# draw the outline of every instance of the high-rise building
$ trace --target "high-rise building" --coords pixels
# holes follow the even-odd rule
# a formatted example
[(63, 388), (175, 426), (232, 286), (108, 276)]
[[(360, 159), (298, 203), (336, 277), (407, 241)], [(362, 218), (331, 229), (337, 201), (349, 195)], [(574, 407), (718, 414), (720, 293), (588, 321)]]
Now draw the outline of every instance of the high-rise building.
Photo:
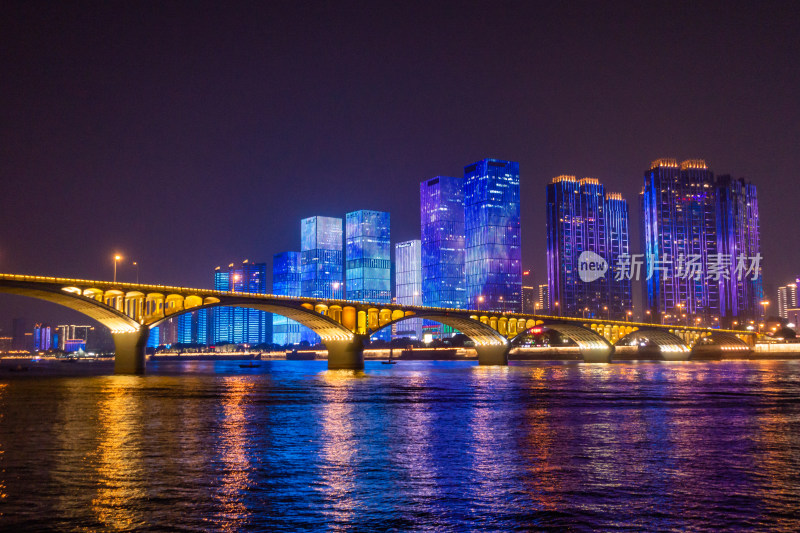
[(547, 284), (538, 284), (538, 291), (537, 310), (541, 313), (546, 315), (551, 312), (549, 285)]
[[(623, 318), (631, 306), (631, 280), (622, 275), (619, 280), (612, 270), (620, 255), (629, 254), (628, 213), (627, 202), (617, 193), (606, 194), (603, 185), (593, 178), (577, 179), (573, 176), (562, 175), (557, 177), (547, 186), (548, 298), (552, 311), (564, 316), (603, 317)], [(608, 270), (596, 277), (582, 276), (579, 271), (589, 263), (604, 261)]]
[[(306, 297), (336, 299), (342, 299), (344, 295), (343, 271), (342, 218), (316, 216), (301, 220), (301, 295)], [(319, 336), (307, 329), (303, 329), (303, 340), (313, 345), (319, 342)]]
[[(211, 330), (209, 333), (209, 344), (217, 345), (222, 344), (227, 344), (233, 342), (232, 331), (232, 308), (228, 307), (217, 307), (209, 309), (210, 317)], [(230, 270), (235, 266), (232, 262), (227, 269), (217, 266), (214, 271), (214, 290), (226, 292), (232, 290), (232, 286), (230, 282)]]
[(51, 326), (40, 323), (34, 325), (33, 334), (33, 347), (34, 351), (46, 351), (58, 347), (57, 334)]
[[(420, 240), (412, 240), (395, 244), (395, 283), (396, 303), (402, 305), (409, 305), (418, 306), (422, 305), (422, 283), (421, 250), (422, 246)], [(422, 319), (409, 319), (396, 324), (393, 334), (397, 337), (405, 337), (417, 340), (422, 340)]]
[(346, 214), (346, 260), (345, 277), (346, 299), (350, 300), (383, 303), (389, 303), (391, 299), (391, 255), (390, 232), (390, 214), (386, 212), (367, 210), (359, 210)]
[(301, 220), (301, 288), (302, 296), (318, 298), (325, 298), (342, 299), (344, 295), (343, 276), (342, 229), (342, 219), (329, 217), (316, 216)]
[(158, 326), (156, 326), (150, 330), (150, 331), (146, 347), (152, 349), (158, 348), (160, 341), (160, 332)]
[(428, 306), (460, 309), (466, 306), (464, 227), (463, 179), (453, 177), (439, 176), (422, 182), (420, 186), (422, 296), (423, 305)]
[(730, 276), (722, 276), (719, 281), (719, 299), (720, 319), (724, 325), (731, 326), (733, 321), (758, 317), (763, 310), (760, 303), (763, 298), (762, 278), (759, 271), (757, 276), (737, 272), (734, 263), (738, 263), (738, 258), (749, 259), (760, 255), (760, 241), (758, 207), (756, 186), (741, 179), (733, 179), (728, 174), (717, 177), (716, 188), (717, 243), (719, 253), (725, 258), (730, 258), (733, 269)]
[(519, 312), (521, 308), (521, 291), (522, 281), (521, 258), (519, 163), (492, 159), (483, 159), (465, 167), (464, 172), (465, 244), (465, 264), (467, 299), (467, 306), (472, 309)]
[[(271, 329), (271, 320), (266, 312), (254, 309), (237, 307), (231, 308), (219, 307), (213, 309), (213, 336), (214, 344), (259, 344), (269, 342)], [(215, 290), (264, 294), (266, 293), (266, 263), (252, 263), (246, 260), (238, 266), (231, 262), (225, 270), (217, 266), (214, 273)]]
[(12, 321), (12, 349), (15, 351), (30, 351), (34, 349), (33, 340), (33, 333), (28, 320), (24, 318), (14, 318)]
[(180, 315), (177, 320), (178, 321), (177, 330), (177, 342), (183, 344), (202, 344), (204, 345), (208, 343), (208, 309), (201, 309)]
[[(439, 176), (420, 183), (421, 247), (422, 301), (425, 306), (459, 309), (466, 308), (464, 227), (463, 178)], [(452, 335), (452, 328), (430, 321), (423, 321), (424, 333), (435, 337)]]
[(629, 218), (629, 210), (627, 201), (623, 199), (620, 193), (606, 193), (605, 200), (606, 232), (606, 252), (609, 269), (607, 285), (608, 293), (602, 309), (606, 317), (625, 318), (627, 313), (632, 310), (633, 297), (632, 292), (632, 279), (628, 276), (620, 276), (614, 271), (615, 267), (623, 262), (623, 257), (630, 257)]
[(535, 288), (531, 286), (526, 286), (522, 285), (522, 313), (531, 314), (535, 314), (538, 310), (537, 302), (536, 297)]
[[(273, 255), (272, 294), (286, 296), (301, 296), (301, 253), (290, 251)], [(301, 333), (304, 326), (292, 320), (273, 313), (273, 343), (281, 346), (299, 344), (302, 338)]]
[(159, 326), (159, 344), (165, 346), (170, 346), (178, 342), (178, 322), (177, 317), (172, 317), (163, 321)]
[[(686, 160), (679, 165), (675, 159), (660, 159), (653, 162), (646, 173), (642, 195), (643, 227), (642, 232), (644, 248), (646, 277), (645, 306), (657, 318), (665, 319), (667, 314), (679, 318), (684, 314), (691, 316), (701, 315), (709, 322), (719, 318), (719, 284), (706, 283), (705, 274), (708, 270), (708, 259), (717, 253), (714, 179), (704, 160)], [(685, 275), (688, 260), (694, 261), (702, 275)]]
[(89, 332), (93, 330), (93, 326), (79, 325), (60, 325), (57, 327), (58, 335), (58, 348), (66, 352), (86, 351), (87, 342), (89, 337)]
[(778, 288), (778, 296), (777, 300), (778, 304), (778, 315), (780, 318), (787, 319), (789, 318), (787, 309), (798, 308), (797, 289), (797, 283), (792, 283)]
[[(662, 321), (696, 321), (710, 325), (716, 324), (727, 325), (759, 316), (762, 291), (760, 265), (760, 250), (756, 188), (743, 180), (721, 175), (717, 180), (703, 159), (687, 160), (678, 165), (676, 159), (660, 159), (653, 162), (645, 176), (642, 194), (642, 237), (645, 255), (645, 308)], [(751, 272), (736, 271), (745, 261), (747, 268), (753, 267), (752, 259), (756, 265)]]

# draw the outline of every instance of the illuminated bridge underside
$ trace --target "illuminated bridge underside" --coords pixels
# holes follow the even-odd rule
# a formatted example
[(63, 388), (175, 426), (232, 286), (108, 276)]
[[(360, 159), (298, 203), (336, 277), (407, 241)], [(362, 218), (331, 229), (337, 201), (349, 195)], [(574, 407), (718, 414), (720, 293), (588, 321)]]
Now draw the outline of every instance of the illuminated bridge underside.
[(687, 360), (689, 357), (690, 349), (681, 338), (667, 331), (655, 329), (649, 329), (645, 328), (633, 332), (620, 339), (616, 345), (634, 345), (638, 346), (643, 340), (657, 347), (663, 360)]
[(466, 316), (460, 316), (447, 313), (442, 313), (421, 311), (415, 314), (394, 320), (379, 327), (379, 329), (390, 328), (396, 323), (414, 318), (435, 321), (451, 327), (465, 335), (473, 341), (478, 357), (479, 363), (483, 365), (506, 365), (508, 361), (508, 353), (511, 347), (511, 342), (504, 336), (487, 324)]
[(144, 373), (144, 352), (150, 329), (170, 318), (199, 309), (226, 306), (248, 307), (284, 316), (308, 327), (320, 336), (328, 351), (328, 368), (363, 368), (363, 342), (370, 334), (408, 318), (425, 318), (451, 326), (473, 340), (481, 364), (506, 364), (512, 339), (536, 325), (544, 325), (573, 340), (587, 361), (608, 361), (613, 351), (613, 344), (633, 331), (648, 329), (648, 335), (667, 346), (674, 343), (674, 338), (653, 334), (649, 330), (667, 332), (682, 340), (687, 347), (700, 343), (704, 350), (737, 349), (754, 343), (755, 333), (674, 326), (664, 326), (611, 321), (590, 321), (574, 318), (409, 306), (218, 291), (180, 287), (5, 274), (0, 274), (0, 292), (29, 296), (56, 303), (83, 313), (109, 328), (116, 345), (115, 370), (120, 373)]

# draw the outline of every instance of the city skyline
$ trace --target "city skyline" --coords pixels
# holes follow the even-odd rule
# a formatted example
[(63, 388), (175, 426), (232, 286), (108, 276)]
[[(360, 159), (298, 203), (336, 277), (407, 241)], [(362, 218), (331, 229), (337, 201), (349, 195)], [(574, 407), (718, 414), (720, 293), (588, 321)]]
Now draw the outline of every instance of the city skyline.
[[(668, 6), (531, 6), (517, 6), (513, 14), (475, 5), (421, 5), (414, 16), (389, 5), (369, 14), (372, 24), (363, 24), (360, 11), (317, 6), (303, 11), (284, 6), (256, 12), (231, 9), (209, 33), (204, 11), (176, 5), (174, 14), (157, 7), (98, 9), (88, 17), (48, 17), (47, 10), (6, 4), (7, 20), (17, 20), (2, 33), (9, 82), (2, 85), (4, 156), (0, 172), (8, 186), (0, 221), (8, 230), (0, 241), (0, 270), (111, 279), (114, 253), (120, 253), (119, 279), (207, 285), (207, 270), (236, 256), (265, 260), (280, 250), (297, 249), (297, 220), (318, 214), (336, 216), (365, 207), (392, 213), (395, 243), (418, 238), (417, 183), (434, 175), (458, 175), (465, 162), (486, 156), (520, 162), (524, 267), (535, 285), (545, 281), (545, 207), (536, 201), (547, 182), (564, 169), (596, 178), (631, 202), (639, 192), (641, 171), (648, 161), (673, 154), (699, 158), (759, 185), (762, 232), (766, 296), (774, 301), (776, 289), (795, 279), (800, 251), (782, 246), (781, 229), (790, 226), (800, 198), (791, 181), (800, 112), (795, 96), (800, 88), (800, 75), (785, 66), (798, 50), (789, 22), (792, 4), (765, 9), (682, 6), (680, 17)], [(480, 45), (460, 33), (461, 22), (485, 20), (489, 12), (498, 37)], [(183, 39), (167, 42), (158, 37), (176, 12), (182, 21)], [(312, 29), (316, 39), (300, 42), (285, 34), (286, 22)], [(197, 50), (214, 50), (216, 59), (198, 69), (185, 59)], [(658, 19), (663, 40), (646, 38), (640, 29)], [(630, 239), (639, 243), (638, 215), (633, 208)], [(3, 296), (25, 313), (33, 304)], [(588, 28), (577, 37), (562, 30), (577, 25)], [(405, 36), (419, 32), (430, 37), (411, 43)], [(481, 67), (487, 75), (478, 82), (468, 82)], [(291, 61), (275, 52), (281, 48), (294, 52)], [(729, 29), (712, 39), (708, 27)], [(29, 69), (30, 64), (51, 65), (49, 69)]]

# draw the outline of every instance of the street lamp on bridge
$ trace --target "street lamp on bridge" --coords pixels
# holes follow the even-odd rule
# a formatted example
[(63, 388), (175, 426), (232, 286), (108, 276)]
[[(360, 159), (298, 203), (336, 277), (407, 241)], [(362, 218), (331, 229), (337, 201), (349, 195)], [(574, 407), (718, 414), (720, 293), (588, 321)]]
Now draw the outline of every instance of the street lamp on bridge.
[(114, 257), (114, 263), (113, 280), (114, 284), (116, 282), (117, 268), (117, 263), (122, 260), (122, 256), (118, 254), (117, 253)]

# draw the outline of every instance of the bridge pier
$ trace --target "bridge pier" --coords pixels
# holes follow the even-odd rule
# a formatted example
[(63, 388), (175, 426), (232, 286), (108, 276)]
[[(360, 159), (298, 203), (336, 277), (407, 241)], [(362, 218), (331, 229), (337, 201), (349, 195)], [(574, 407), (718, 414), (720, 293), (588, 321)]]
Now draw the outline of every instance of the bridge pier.
[(115, 374), (144, 374), (145, 370), (145, 351), (150, 332), (148, 327), (142, 326), (139, 330), (130, 332), (118, 333), (111, 333), (115, 344)]
[(479, 364), (489, 366), (508, 366), (508, 354), (511, 348), (511, 343), (506, 344), (494, 345), (476, 345), (475, 347), (478, 357)]
[(365, 336), (356, 334), (352, 340), (331, 340), (324, 342), (328, 352), (328, 369), (332, 370), (336, 369), (363, 370), (364, 366), (363, 347)]
[(585, 363), (610, 363), (613, 350), (610, 348), (595, 348), (591, 349), (586, 349), (580, 351)]

